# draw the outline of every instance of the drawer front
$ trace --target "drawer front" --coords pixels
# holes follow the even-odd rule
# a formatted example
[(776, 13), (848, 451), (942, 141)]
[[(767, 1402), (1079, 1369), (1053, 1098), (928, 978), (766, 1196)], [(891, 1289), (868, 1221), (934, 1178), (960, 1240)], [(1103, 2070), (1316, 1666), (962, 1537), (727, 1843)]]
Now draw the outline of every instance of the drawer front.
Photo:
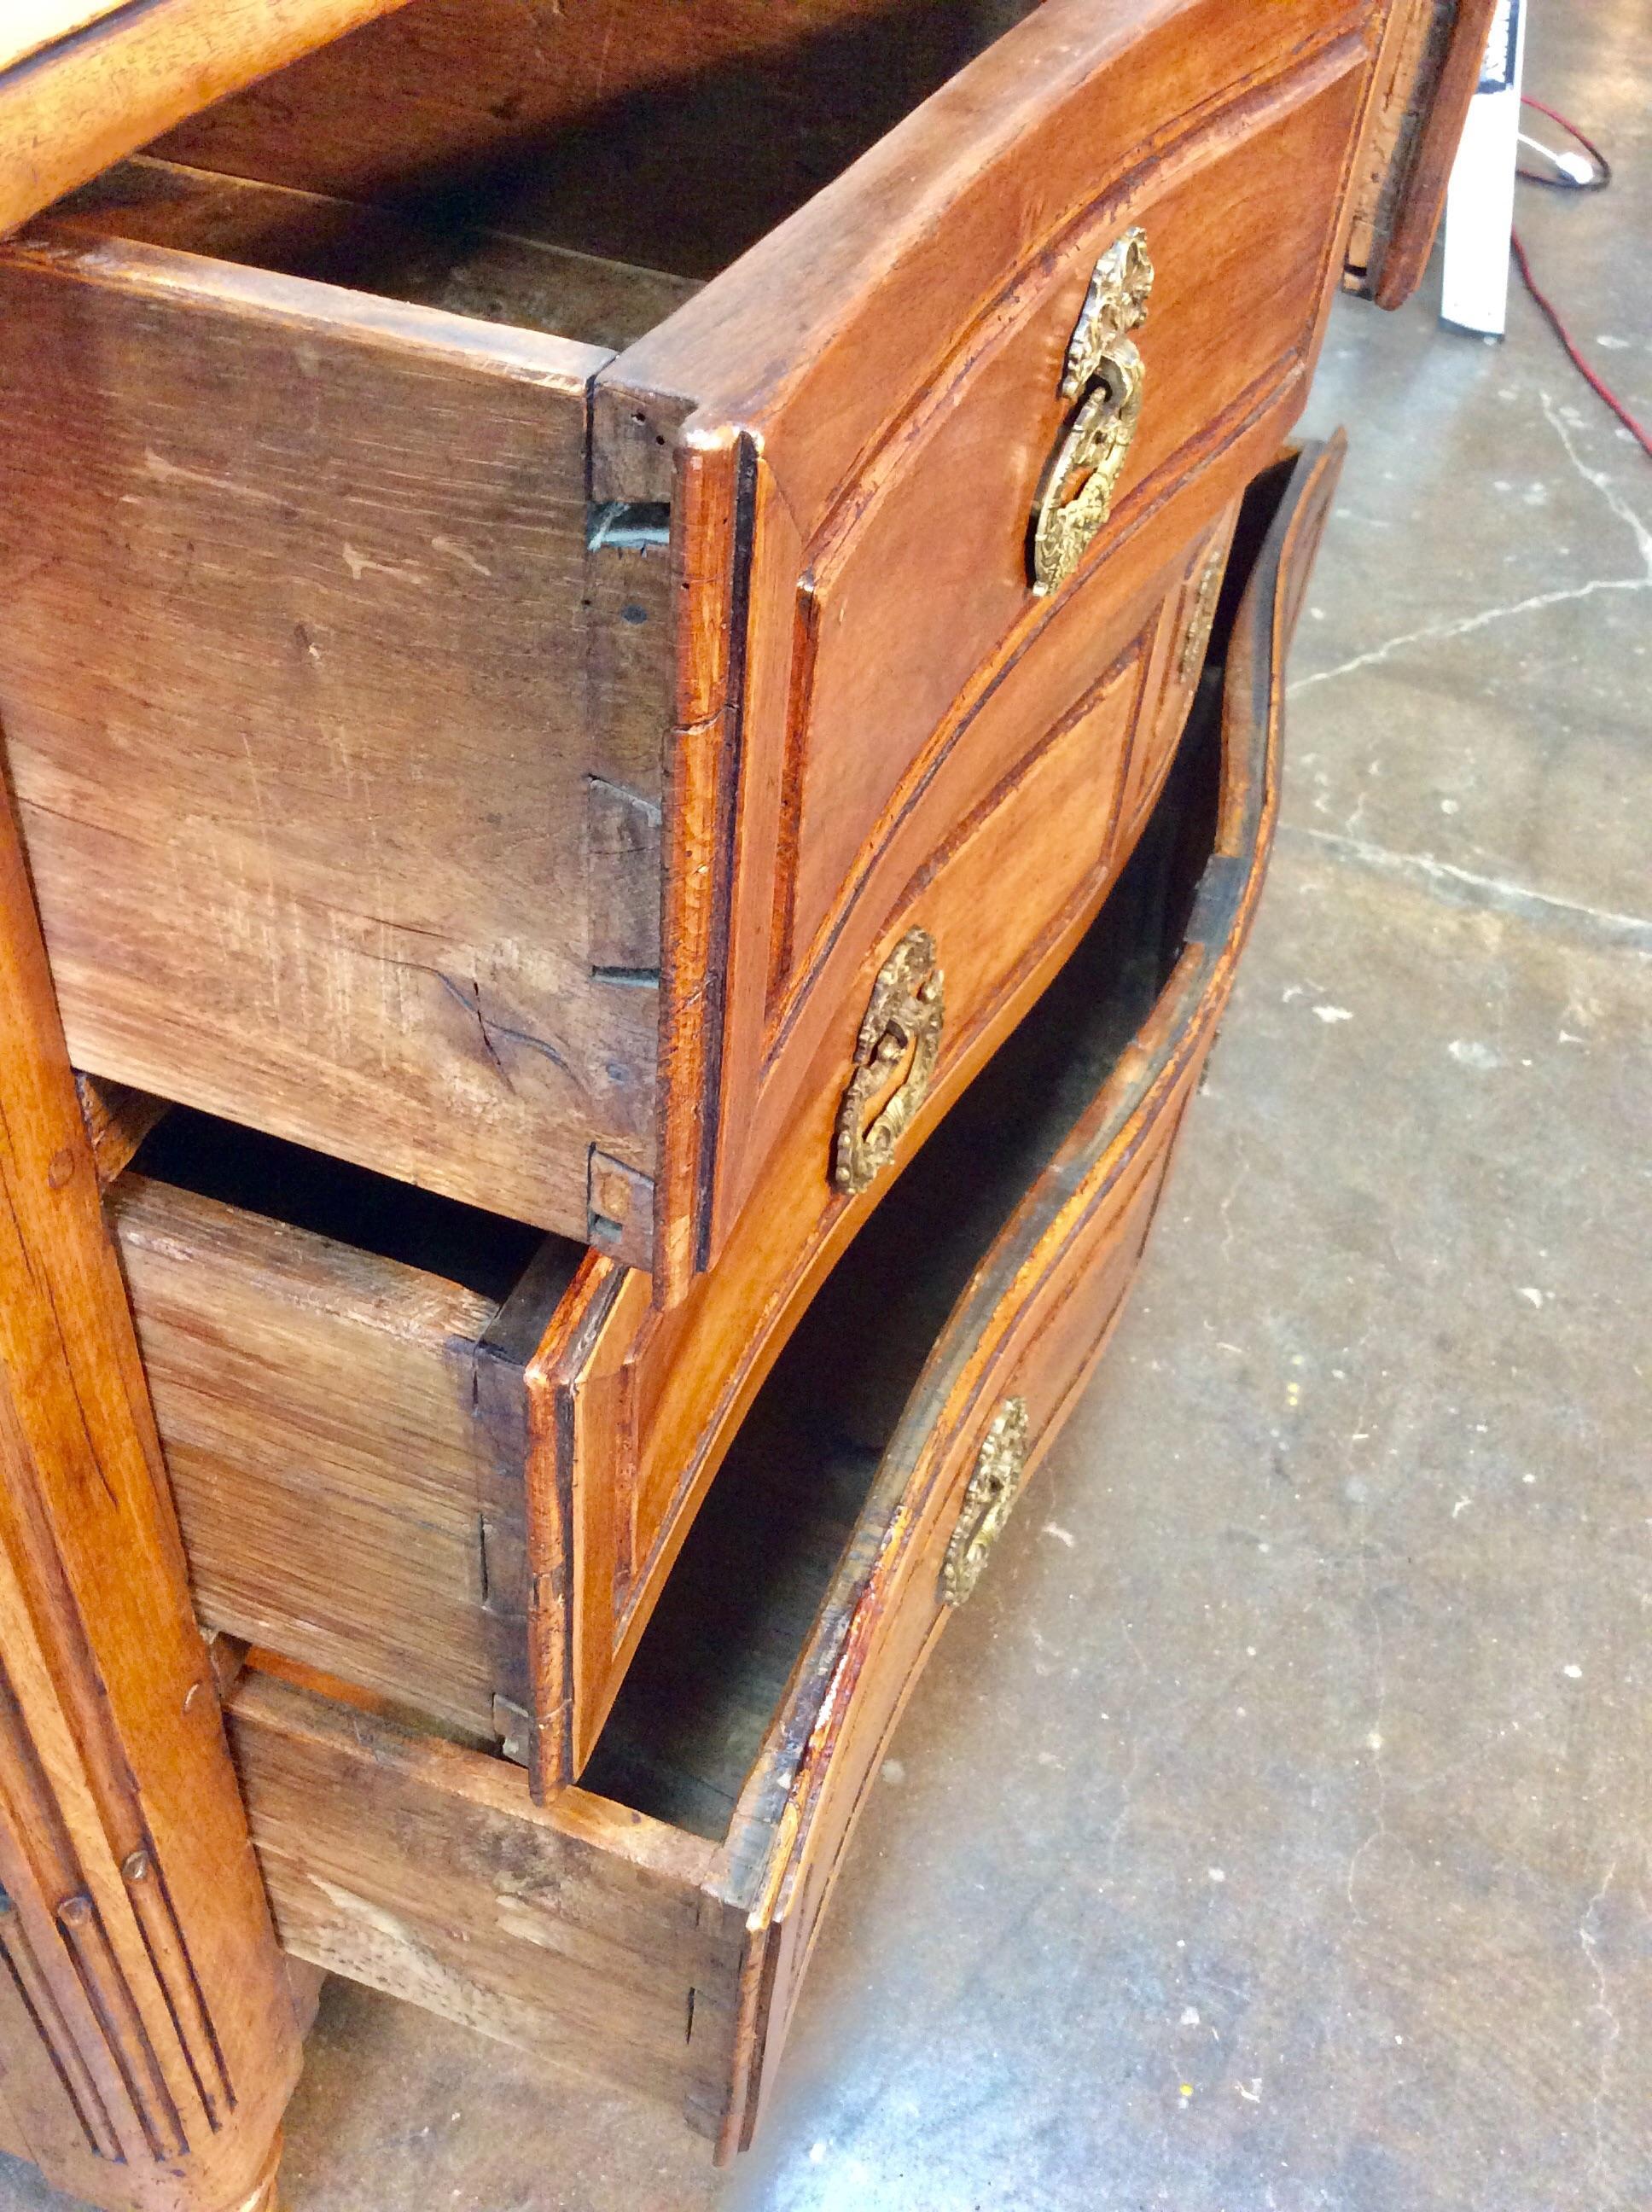
[[(662, 1310), (644, 1277), (595, 1255), (529, 1377), (539, 1403), (538, 1470), (532, 1486), (541, 1617), (538, 1652), (542, 1781), (550, 1786), (580, 1773), (674, 1559), (737, 1426), (817, 1284), (933, 1126), (1032, 1000), (1087, 925), (1122, 865), (1182, 728), (1205, 641), (1188, 597), (1223, 562), (1231, 514), (1200, 532), (1143, 599), (1102, 616), (1078, 597), (1064, 603), (1020, 666), (1021, 686), (965, 703), (924, 791), (888, 832), (886, 866), (899, 884), (814, 1048), (795, 1113), (772, 1156), (762, 1200), (738, 1220), (717, 1264)], [(865, 1041), (884, 1020), (915, 944), (938, 981), (926, 1068), (879, 1079)], [(877, 1124), (898, 1121), (911, 1109), (885, 1162)]]
[[(1249, 509), (1240, 531), (1251, 579), (1228, 653), (1217, 848), (1163, 993), (1032, 1182), (938, 1331), (917, 1301), (927, 1361), (894, 1427), (873, 1414), (886, 1446), (813, 1625), (780, 1633), (787, 1606), (744, 1620), (765, 1656), (729, 1648), (720, 1618), (700, 1640), (711, 1693), (689, 1727), (689, 1772), (727, 1730), (746, 1741), (739, 1708), (754, 1681), (773, 1682), (767, 1727), (726, 1835), (647, 1801), (564, 1788), (535, 1806), (523, 1778), (501, 1763), (407, 1732), (371, 1709), (249, 1669), (227, 1702), (254, 1839), (282, 1940), (302, 1956), (560, 2061), (584, 2075), (671, 2100), (727, 2154), (747, 2142), (864, 1790), (917, 1672), (989, 1545), (959, 1541), (991, 1528), (990, 1475), (1025, 1478), (1072, 1401), (1118, 1311), (1254, 907), (1275, 809), (1283, 650), (1339, 456), (1333, 447), (1276, 471), (1261, 495), (1272, 516), (1259, 554)], [(750, 1470), (761, 1479), (732, 1508), (736, 1547), (701, 1562), (689, 1612), (728, 1580), (736, 1558), (760, 1577), (771, 1547), (787, 1575), (786, 1500), (753, 1551), (745, 1516), (782, 1485), (762, 1424)], [(817, 1434), (798, 1467), (808, 1521), (833, 1455)], [(660, 1673), (668, 1706), (679, 1693), (685, 1647), (669, 1645)]]
[[(723, 2140), (726, 2150), (749, 2142), (767, 2067), (772, 2063), (861, 1802), (914, 1680), (954, 1605), (965, 1600), (1016, 1498), (1092, 1367), (1119, 1313), (1154, 1214), (1183, 1116), (1226, 1002), (1262, 881), (1276, 810), (1281, 730), (1279, 676), (1296, 604), (1340, 464), (1340, 446), (1305, 453), (1277, 491), (1278, 511), (1248, 585), (1228, 659), (1224, 719), (1224, 780), (1216, 851), (1202, 878), (1183, 953), (1153, 1013), (1055, 1159), (1006, 1225), (938, 1341), (883, 1460), (873, 1498), (847, 1553), (824, 1632), (805, 1662), (775, 1735), (787, 1751), (749, 1786), (745, 1812), (768, 1850), (744, 1900), (752, 1917), (741, 2077)], [(738, 1864), (743, 1840), (738, 1826), (730, 1847)]]
[[(667, 890), (666, 1050), (720, 1110), (666, 1129), (672, 1218), (701, 1212), (695, 1243), (666, 1255), (668, 1275), (719, 1252), (804, 1097), (813, 1054), (907, 880), (891, 848), (916, 811), (968, 810), (1043, 726), (1034, 697), (1039, 642), (1060, 624), (1104, 629), (1236, 497), (1301, 405), (1339, 264), (1339, 211), (1370, 89), (1376, 10), (1316, 0), (1255, 9), (1194, 0), (1123, 8), (1049, 0), (777, 233), (601, 374), (596, 386), (595, 480), (615, 497), (671, 497), (680, 573), (705, 612), (686, 628), (679, 659), (675, 758), (678, 821), (699, 825)], [(1097, 506), (1070, 571), (1036, 557), (1041, 506), (1084, 507), (1093, 452), (1072, 447), (1085, 424), (1117, 470), (1108, 512)], [(988, 698), (999, 744), (958, 757), (960, 716)]]

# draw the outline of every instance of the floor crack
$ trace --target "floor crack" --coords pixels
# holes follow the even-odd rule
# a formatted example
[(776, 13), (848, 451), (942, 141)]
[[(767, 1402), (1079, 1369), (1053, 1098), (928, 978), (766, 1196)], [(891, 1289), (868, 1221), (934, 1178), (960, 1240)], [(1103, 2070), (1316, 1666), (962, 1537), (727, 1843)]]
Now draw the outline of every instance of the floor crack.
[(1575, 472), (1601, 495), (1613, 514), (1631, 532), (1643, 563), (1638, 575), (1589, 580), (1582, 584), (1542, 592), (1510, 604), (1495, 606), (1399, 635), (1331, 667), (1305, 675), (1287, 685), (1287, 696), (1295, 697), (1314, 686), (1382, 663), (1411, 646), (1466, 636), (1490, 625), (1521, 615), (1587, 599), (1601, 592), (1652, 591), (1652, 529), (1619, 492), (1605, 471), (1591, 468), (1580, 456), (1566, 424), (1547, 392), (1539, 391), (1539, 401)]
[(1283, 840), (1305, 840), (1379, 872), (1412, 879), (1459, 904), (1494, 910), (1530, 921), (1569, 923), (1592, 939), (1652, 955), (1652, 919), (1594, 907), (1463, 868), (1424, 854), (1406, 853), (1309, 824), (1285, 823), (1278, 833)]

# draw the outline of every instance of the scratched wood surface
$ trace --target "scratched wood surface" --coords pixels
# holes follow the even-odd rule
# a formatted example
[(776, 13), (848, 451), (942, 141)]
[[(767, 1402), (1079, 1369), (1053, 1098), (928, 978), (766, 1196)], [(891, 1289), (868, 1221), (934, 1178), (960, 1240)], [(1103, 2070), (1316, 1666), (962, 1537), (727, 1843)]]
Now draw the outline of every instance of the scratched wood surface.
[(476, 319), (558, 334), (600, 348), (621, 349), (642, 335), (699, 289), (694, 279), (569, 248), (445, 210), (439, 218), (140, 156), (118, 165), (56, 205), (54, 222), (323, 282), (442, 309)]
[[(0, 463), (0, 540), (14, 584), (0, 668), (8, 760), (75, 1063), (87, 1072), (246, 1121), (517, 1218), (586, 1237), (591, 1149), (646, 1172), (652, 1162), (655, 1019), (646, 959), (612, 982), (591, 972), (592, 917), (610, 905), (608, 872), (586, 866), (592, 772), (647, 815), (659, 796), (658, 728), (635, 744), (591, 707), (586, 680), (585, 386), (602, 349), (124, 240), (39, 233), (0, 260), (0, 381), (12, 430)], [(661, 618), (658, 566), (631, 555), (624, 581), (637, 630)]]
[(20, 844), (3, 793), (0, 793), (0, 2033), (8, 2147), (27, 2154), (58, 2188), (112, 2212), (214, 2212), (266, 2199), (299, 2053), (298, 2022), (256, 1872), (209, 1665), (190, 1606), (185, 1563), (118, 1267), (101, 1215), (96, 1168), (59, 1025)]
[(861, 1805), (912, 1686), (948, 1617), (939, 1571), (983, 1438), (1012, 1399), (1027, 1409), (1026, 1469), (1035, 1468), (1105, 1346), (1131, 1284), (1199, 1075), (1214, 1039), (1260, 896), (1277, 814), (1283, 740), (1285, 661), (1342, 463), (1342, 438), (1303, 450), (1258, 479), (1246, 504), (1212, 678), (1179, 763), (1187, 779), (1159, 810), (1167, 843), (1129, 929), (1139, 957), (1156, 955), (1160, 983), (1150, 1012), (1113, 1059), (1098, 1015), (1129, 965), (1114, 948), (1100, 966), (1090, 1036), (1111, 1071), (1086, 1097), (1085, 1022), (1071, 1003), (1047, 1007), (1056, 1036), (1072, 1039), (1078, 1079), (1046, 1081), (1047, 1115), (1026, 1139), (1035, 1158), (1060, 1135), (970, 1276), (887, 1436), (862, 1518), (822, 1609), (820, 1625), (744, 1790), (727, 1841), (730, 1891), (746, 1908), (752, 1942), (744, 1972), (734, 2088), (720, 2145), (724, 2156), (749, 2145), (810, 1954)]
[(193, 1599), (201, 1624), (381, 1693), (467, 1741), (497, 1749), (531, 1707), (525, 1490), (528, 1439), (524, 1370), (582, 1255), (573, 1243), (185, 1109), (177, 1108), (109, 1184), (106, 1200), (190, 1563)]
[[(806, 1100), (816, 1054), (889, 909), (878, 863), (960, 700), (1014, 680), (1015, 662), (1060, 604), (1028, 592), (1027, 522), (1072, 403), (1060, 393), (1062, 362), (1098, 255), (1133, 223), (1144, 228), (1157, 275), (1139, 343), (1147, 375), (1140, 425), (1111, 514), (1074, 580), (1120, 604), (1232, 500), (1300, 411), (1340, 265), (1345, 193), (1364, 128), (1386, 6), (1314, 0), (1242, 10), (1218, 0), (1145, 0), (1121, 8), (1047, 0), (770, 236), (598, 375), (592, 481), (602, 496), (672, 500), (691, 601), (679, 634), (672, 791), (682, 822), (698, 825), (694, 865), (667, 874), (661, 1054), (722, 1102), (715, 1121), (666, 1112), (659, 1170), (660, 1269), (671, 1297), (687, 1271), (723, 1252)], [(708, 967), (718, 994), (711, 1030), (704, 1021)]]
[[(875, 0), (819, 0), (783, 16), (733, 0), (689, 13), (623, 0), (554, 9), (417, 1), (213, 110), (88, 194), (0, 264), (0, 383), (22, 433), (9, 447), (17, 611), (0, 663), (18, 793), (73, 1048), (87, 1073), (161, 1091), (580, 1237), (652, 1273), (668, 1305), (724, 1247), (818, 1080), (819, 1054), (902, 889), (890, 854), (961, 702), (1009, 685), (1052, 608), (1027, 592), (1026, 520), (1064, 415), (1059, 364), (1097, 252), (1130, 221), (1146, 228), (1159, 273), (1146, 336), (1150, 397), (1122, 494), (1087, 572), (1119, 608), (1230, 501), (1299, 407), (1339, 259), (1345, 209), (1390, 10), (1376, 0), (1297, 0), (1260, 12), (1213, 0), (891, 9)], [(736, 240), (628, 153), (589, 202), (586, 133), (613, 124), (708, 145), (754, 70), (782, 108), (815, 101), (821, 131), (742, 134), (769, 165), (760, 178), (699, 162), (749, 228)], [(950, 802), (967, 811), (1013, 763), (976, 750), (976, 782)], [(108, 643), (88, 660), (76, 640), (94, 609)], [(592, 210), (613, 201), (630, 231), (610, 236)], [(215, 404), (178, 408), (186, 377)]]
[[(827, 1271), (910, 1159), (916, 1161), (969, 1080), (1060, 966), (1123, 864), (1162, 780), (1190, 702), (1188, 590), (1224, 550), (1230, 516), (1200, 535), (1142, 594), (1104, 604), (1092, 587), (1076, 592), (1015, 674), (956, 717), (925, 788), (880, 854), (881, 878), (902, 889), (818, 1048), (799, 1108), (771, 1158), (761, 1202), (738, 1221), (720, 1261), (667, 1310), (652, 1303), (647, 1282), (603, 1259), (590, 1263), (586, 1299), (559, 1315), (529, 1378), (541, 1410), (529, 1473), (531, 1520), (543, 1565), (566, 1560), (566, 1583), (545, 1577), (539, 1609), (540, 1774), (545, 1789), (580, 1771), (691, 1522), (765, 1374)], [(945, 1018), (931, 1089), (890, 1174), (856, 1197), (835, 1188), (825, 1176), (846, 1068), (879, 962), (912, 927), (932, 933), (944, 975)]]
[(671, 2100), (728, 2157), (750, 2140), (867, 1784), (946, 1618), (938, 1572), (983, 1437), (1007, 1397), (1028, 1406), (1030, 1467), (1047, 1448), (1119, 1313), (1256, 905), (1277, 800), (1284, 653), (1337, 468), (1335, 449), (1273, 471), (1239, 524), (1239, 570), (1221, 623), (1227, 679), (1208, 682), (1163, 810), (1079, 954), (930, 1143), (840, 1266), (758, 1403), (639, 1656), (587, 1783), (533, 1807), (520, 1776), (408, 1729), (334, 1686), (248, 1672), (233, 1698), (233, 1726), (258, 1848), (285, 1939), (301, 1954), (507, 2040), (527, 2040), (579, 2072)]
[(185, 162), (352, 198), (426, 204), (481, 204), (504, 228), (600, 254), (705, 278), (759, 240), (1032, 5), (1034, 0), (695, 0), (692, 8), (629, 0), (416, 0), (412, 5), (328, 47), (281, 76), (196, 116), (157, 149)]
[(1442, 216), (1451, 170), (1498, 0), (1401, 0), (1394, 9), (1378, 78), (1379, 91), (1352, 192), (1344, 284), (1388, 310), (1404, 305), (1421, 281)]
[[(507, 927), (519, 973), (547, 941), (568, 956), (540, 991), (547, 1022), (504, 1024), (423, 945), (396, 955), (404, 1108), (368, 1115), (383, 1041), (337, 988), (364, 957), (319, 933), (288, 861), (264, 891), (305, 948), (270, 932), (218, 990), (277, 993), (295, 960), (284, 1062), (227, 1103), (258, 1003), (210, 1076), (187, 1066), (175, 1024), (169, 1078), (186, 1096), (584, 1237), (610, 1254), (570, 1298), (531, 1382), (527, 1565), (538, 1595), (528, 1701), (546, 1789), (578, 1772), (680, 1544), (768, 1362), (871, 1201), (847, 1206), (829, 1180), (832, 1124), (876, 969), (904, 927), (936, 933), (947, 979), (948, 1021), (928, 1119), (914, 1142), (1037, 988), (1101, 896), (1150, 809), (1188, 702), (1187, 651), (1221, 520), (1298, 404), (1339, 266), (1341, 200), (1372, 83), (1381, 9), (1293, 0), (1294, 10), (1236, 21), (1208, 0), (1139, 8), (1124, 19), (1061, 0), (876, 150), (818, 205), (697, 296), (694, 286), (489, 227), (505, 204), (481, 173), (567, 118), (536, 76), (533, 116), (506, 129), (479, 97), (502, 52), (521, 58), (522, 14), (486, 18), (449, 110), (414, 100), (398, 167), (345, 129), (365, 100), (365, 51), (416, 80), (453, 40), (439, 9), (419, 7), (215, 113), (186, 145), (192, 160), (261, 167), (275, 182), (148, 159), (101, 180), (60, 217), (54, 254), (210, 252), (367, 289), (307, 295), (339, 342), (384, 294), (400, 294), (501, 321), (494, 343), (521, 343), (513, 323), (677, 312), (616, 361), (588, 349), (598, 399), (596, 488), (638, 495), (606, 547), (583, 560), (577, 618), (586, 712), (548, 725), (557, 781), (525, 787), (493, 750), (440, 793), (446, 818), (490, 808), (497, 836), (478, 835), (474, 897), (457, 873), (447, 913)], [(1026, 589), (1025, 520), (1042, 456), (1059, 429), (1060, 354), (1099, 245), (1140, 220), (1158, 259), (1146, 345), (1151, 399), (1115, 519), (1084, 572), (1051, 602)], [(1060, 119), (1155, 152), (1151, 175), (1042, 178), (1039, 161)], [(352, 819), (398, 798), (392, 763), (339, 795), (332, 838), (299, 824), (298, 857), (353, 860)], [(428, 925), (435, 809), (398, 824), (392, 872), (404, 913)], [(679, 77), (686, 64), (623, 40), (613, 83)], [(46, 799), (39, 864), (66, 894), (80, 867)], [(354, 1081), (336, 1103), (317, 1091), (312, 1031), (321, 1015), (324, 1066), (350, 1057)], [(739, 462), (719, 411), (768, 419), (762, 459)], [(677, 476), (659, 425), (700, 396)], [(668, 652), (675, 645), (679, 740), (662, 764)], [(629, 519), (670, 495), (677, 588), (659, 530)], [(97, 1019), (125, 1020), (112, 967), (94, 979)], [(538, 796), (563, 817), (521, 833), (518, 801)], [(550, 1042), (581, 1080), (556, 1079), (526, 1042)], [(453, 640), (455, 659), (487, 642), (481, 617)], [(643, 1079), (663, 1022), (659, 1108)], [(571, 57), (598, 19), (559, 21)], [(878, 232), (869, 270), (839, 236)], [(610, 1024), (630, 1023), (629, 1057), (611, 1058)], [(957, 252), (929, 270), (926, 240), (944, 234)], [(511, 903), (509, 884), (534, 888), (544, 913)], [(448, 1705), (475, 1716), (477, 1672)], [(81, 971), (64, 963), (72, 1029)]]
[(0, 231), (21, 222), (52, 199), (210, 101), (398, 4), (398, 0), (153, 0), (137, 7), (124, 0), (10, 0), (0, 33)]

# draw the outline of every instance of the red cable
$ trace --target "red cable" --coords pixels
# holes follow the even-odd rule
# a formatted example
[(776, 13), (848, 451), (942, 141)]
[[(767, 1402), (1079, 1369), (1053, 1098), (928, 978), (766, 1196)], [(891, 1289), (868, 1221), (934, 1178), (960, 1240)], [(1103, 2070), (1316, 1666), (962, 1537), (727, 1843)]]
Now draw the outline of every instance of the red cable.
[(1595, 393), (1630, 431), (1649, 457), (1652, 459), (1652, 436), (1583, 356), (1563, 317), (1537, 283), (1517, 229), (1511, 233), (1511, 246), (1522, 281), (1535, 303), (1552, 325), (1573, 364)]
[(1611, 166), (1605, 155), (1576, 125), (1553, 107), (1528, 94), (1521, 94), (1521, 105), (1531, 107), (1557, 124), (1584, 148), (1606, 178), (1611, 178)]
[[(1511, 232), (1511, 246), (1519, 272), (1531, 297), (1549, 322), (1575, 367), (1597, 396), (1625, 426), (1649, 457), (1652, 459), (1652, 436), (1585, 358), (1563, 317), (1536, 282), (1517, 228)], [(1528, 94), (1521, 94), (1521, 104), (1534, 108), (1570, 134), (1600, 166), (1603, 180), (1611, 177), (1610, 166), (1602, 152), (1575, 124), (1554, 108)]]

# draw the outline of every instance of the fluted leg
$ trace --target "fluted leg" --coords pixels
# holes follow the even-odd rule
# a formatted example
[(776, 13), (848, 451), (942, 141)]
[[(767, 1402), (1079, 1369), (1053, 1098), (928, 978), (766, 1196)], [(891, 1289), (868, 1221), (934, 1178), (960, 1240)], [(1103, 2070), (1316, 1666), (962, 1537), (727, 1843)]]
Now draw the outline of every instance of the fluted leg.
[(299, 2067), (298, 2029), (223, 1735), (214, 1683), (189, 1602), (185, 1565), (118, 1264), (109, 1242), (13, 818), (0, 788), (0, 2142), (34, 2160), (56, 2186), (116, 2212), (270, 2212), (280, 2117)]

